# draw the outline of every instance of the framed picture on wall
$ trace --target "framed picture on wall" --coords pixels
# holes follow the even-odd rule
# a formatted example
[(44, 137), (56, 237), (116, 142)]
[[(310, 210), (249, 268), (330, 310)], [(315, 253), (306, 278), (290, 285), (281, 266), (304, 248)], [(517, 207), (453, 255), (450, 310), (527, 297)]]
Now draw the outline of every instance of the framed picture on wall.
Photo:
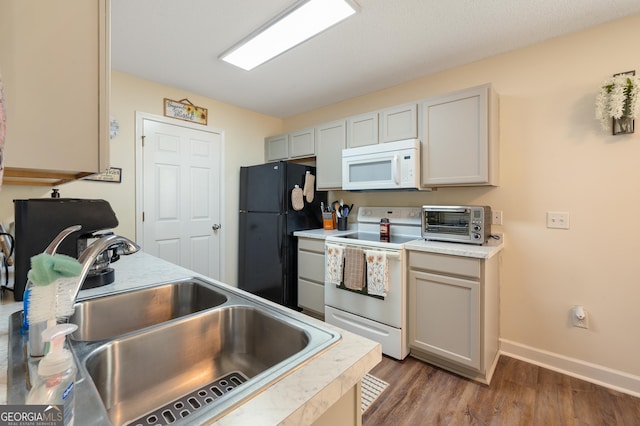
[(91, 175), (82, 179), (84, 180), (95, 181), (117, 183), (121, 183), (122, 177), (122, 169), (120, 168), (110, 167), (104, 172), (96, 174)]

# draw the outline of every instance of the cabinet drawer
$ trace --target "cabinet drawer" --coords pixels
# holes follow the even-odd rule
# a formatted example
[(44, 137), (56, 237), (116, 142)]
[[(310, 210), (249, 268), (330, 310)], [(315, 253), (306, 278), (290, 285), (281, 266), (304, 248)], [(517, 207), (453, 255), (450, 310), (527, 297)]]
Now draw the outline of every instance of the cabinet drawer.
[(324, 283), (324, 254), (320, 254), (309, 252), (299, 251), (298, 256), (298, 276), (305, 279), (320, 283)]
[(298, 249), (301, 250), (310, 251), (324, 254), (324, 247), (325, 241), (321, 239), (299, 238), (298, 245)]
[(298, 306), (320, 313), (324, 313), (324, 287), (323, 285), (307, 281), (303, 279), (298, 279)]
[(409, 251), (409, 262), (410, 268), (415, 269), (427, 270), (452, 275), (471, 277), (480, 279), (481, 271), (480, 259), (440, 254), (415, 251)]

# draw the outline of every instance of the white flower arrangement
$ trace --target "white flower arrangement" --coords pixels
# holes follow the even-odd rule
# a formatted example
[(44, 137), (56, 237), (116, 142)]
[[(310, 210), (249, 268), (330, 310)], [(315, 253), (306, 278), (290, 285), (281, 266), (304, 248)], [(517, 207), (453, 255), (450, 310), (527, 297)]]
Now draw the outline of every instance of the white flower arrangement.
[(602, 88), (597, 97), (596, 102), (596, 119), (600, 120), (603, 129), (609, 129), (613, 118), (618, 119), (625, 117), (633, 119), (640, 113), (640, 102), (638, 102), (638, 96), (640, 85), (640, 79), (634, 75), (626, 74), (622, 74), (607, 79), (603, 83)]

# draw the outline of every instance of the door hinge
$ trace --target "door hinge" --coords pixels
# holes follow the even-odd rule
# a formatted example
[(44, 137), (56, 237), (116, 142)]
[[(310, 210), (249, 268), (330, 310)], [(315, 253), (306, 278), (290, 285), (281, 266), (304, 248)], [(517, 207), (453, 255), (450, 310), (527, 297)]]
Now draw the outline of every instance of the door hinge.
[(146, 213), (142, 212), (142, 220), (144, 223), (145, 219), (145, 214)]
[(144, 147), (145, 139), (145, 135), (142, 135), (141, 140), (142, 138), (142, 147)]

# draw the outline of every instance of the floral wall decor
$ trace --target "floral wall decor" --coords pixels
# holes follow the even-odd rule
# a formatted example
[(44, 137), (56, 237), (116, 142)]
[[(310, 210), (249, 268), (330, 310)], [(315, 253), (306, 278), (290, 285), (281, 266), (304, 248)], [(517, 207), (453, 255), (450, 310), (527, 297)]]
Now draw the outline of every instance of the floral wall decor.
[(617, 74), (603, 82), (601, 89), (596, 100), (596, 118), (600, 120), (603, 129), (607, 130), (611, 125), (612, 135), (634, 133), (634, 120), (640, 111), (640, 102), (638, 102), (638, 95), (640, 87), (640, 79), (635, 76), (635, 71)]

